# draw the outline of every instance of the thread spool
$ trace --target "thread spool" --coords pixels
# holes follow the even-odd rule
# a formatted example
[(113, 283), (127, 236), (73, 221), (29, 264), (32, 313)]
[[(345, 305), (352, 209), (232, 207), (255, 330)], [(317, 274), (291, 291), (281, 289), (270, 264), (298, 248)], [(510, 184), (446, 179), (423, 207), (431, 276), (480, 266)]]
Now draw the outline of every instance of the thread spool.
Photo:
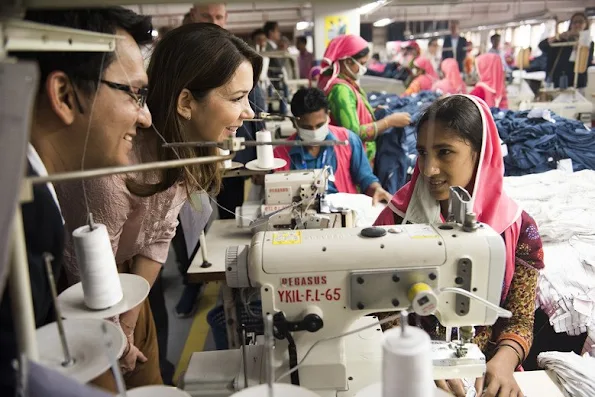
[[(277, 383), (273, 383), (273, 395), (276, 397), (319, 397), (319, 395), (304, 388), (289, 384)], [(268, 385), (264, 384), (244, 389), (234, 394), (230, 397), (268, 397), (269, 395)]]
[(93, 229), (88, 225), (77, 228), (72, 234), (77, 261), (79, 265), (79, 269), (85, 304), (89, 309), (102, 310), (113, 306), (122, 300), (123, 293), (112, 248), (106, 226), (102, 224), (95, 223)]
[(431, 351), (431, 341), (429, 335), (419, 328), (413, 327), (405, 327), (405, 332), (400, 328), (393, 328), (384, 333), (383, 349), (382, 392), (384, 397), (422, 397), (433, 396), (435, 388), (433, 380), (433, 373)]
[[(231, 169), (232, 167), (232, 161), (230, 158), (229, 160), (225, 160), (223, 163), (223, 168), (227, 169)], [(230, 154), (230, 150), (223, 149), (219, 148), (219, 154), (222, 156), (226, 156)]]
[[(262, 145), (257, 147), (257, 167), (264, 169), (270, 169), (274, 168), (274, 158), (273, 149), (272, 145)], [(272, 142), (271, 132), (266, 130), (256, 132), (256, 142)]]

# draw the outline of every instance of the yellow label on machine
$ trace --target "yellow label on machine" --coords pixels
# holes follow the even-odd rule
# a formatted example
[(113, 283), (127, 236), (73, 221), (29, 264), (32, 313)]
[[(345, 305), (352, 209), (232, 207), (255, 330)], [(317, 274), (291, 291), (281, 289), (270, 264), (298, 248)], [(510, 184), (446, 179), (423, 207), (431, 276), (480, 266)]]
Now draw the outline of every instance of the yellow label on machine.
[(283, 245), (302, 244), (302, 238), (301, 231), (284, 231), (282, 232), (273, 232), (272, 239), (272, 245)]

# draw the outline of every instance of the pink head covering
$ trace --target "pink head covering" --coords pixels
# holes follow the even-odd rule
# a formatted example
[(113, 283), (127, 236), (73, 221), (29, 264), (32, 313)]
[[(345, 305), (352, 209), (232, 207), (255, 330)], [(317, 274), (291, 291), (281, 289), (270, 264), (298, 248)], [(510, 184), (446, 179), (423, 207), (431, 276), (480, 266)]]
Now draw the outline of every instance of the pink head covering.
[[(507, 196), (503, 189), (504, 164), (500, 147), (500, 141), (497, 129), (489, 108), (482, 100), (473, 96), (459, 95), (470, 99), (481, 113), (483, 128), (482, 146), (472, 192), (471, 191), (473, 209), (479, 221), (489, 225), (499, 234), (504, 234), (506, 249), (506, 267), (503, 294), (503, 298), (507, 294), (514, 274), (516, 249), (521, 226), (521, 210), (517, 203)], [(440, 212), (440, 204), (430, 195), (426, 180), (421, 176), (418, 165), (416, 165), (411, 181), (398, 191), (393, 197), (390, 204), (382, 212), (376, 221), (374, 225), (389, 225), (394, 224), (394, 217), (393, 212), (405, 220), (415, 223), (433, 223), (443, 221)]]
[[(319, 88), (326, 92), (327, 89), (338, 76), (340, 69), (340, 65), (338, 61), (352, 57), (368, 47), (368, 42), (359, 36), (353, 35), (342, 35), (331, 40), (324, 54), (321, 64), (321, 75), (319, 81)], [(332, 75), (330, 77), (322, 75), (329, 69), (332, 69)]]
[(421, 90), (431, 90), (433, 85), (436, 80), (438, 80), (438, 76), (431, 62), (428, 58), (420, 56), (414, 60), (414, 64), (417, 68), (422, 69), (425, 73), (416, 77), (414, 81), (418, 82)]
[(461, 76), (457, 61), (453, 58), (448, 58), (441, 62), (441, 69), (445, 77), (445, 78), (435, 83), (432, 89), (441, 91), (445, 94), (466, 94), (466, 86)]
[(476, 67), (480, 81), (477, 85), (485, 89), (485, 101), (489, 107), (499, 107), (501, 102), (505, 101), (506, 95), (506, 90), (504, 72), (501, 57), (497, 54), (488, 53), (480, 55), (476, 59)]

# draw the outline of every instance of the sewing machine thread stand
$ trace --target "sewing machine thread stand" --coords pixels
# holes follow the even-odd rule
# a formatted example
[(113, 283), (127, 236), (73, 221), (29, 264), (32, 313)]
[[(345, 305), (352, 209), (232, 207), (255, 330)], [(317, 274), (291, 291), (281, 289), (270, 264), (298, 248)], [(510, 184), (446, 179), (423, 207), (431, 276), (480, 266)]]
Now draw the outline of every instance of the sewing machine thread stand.
[[(51, 263), (54, 258), (51, 254), (46, 252), (43, 255), (45, 263), (48, 280), (52, 297), (53, 305), (55, 309), (57, 326), (64, 355), (64, 360), (62, 363), (62, 367), (69, 367), (74, 365), (75, 361), (70, 352), (66, 338), (61, 314), (60, 307), (57, 303), (57, 294), (54, 276)], [(90, 225), (92, 222), (92, 218), (90, 218)]]

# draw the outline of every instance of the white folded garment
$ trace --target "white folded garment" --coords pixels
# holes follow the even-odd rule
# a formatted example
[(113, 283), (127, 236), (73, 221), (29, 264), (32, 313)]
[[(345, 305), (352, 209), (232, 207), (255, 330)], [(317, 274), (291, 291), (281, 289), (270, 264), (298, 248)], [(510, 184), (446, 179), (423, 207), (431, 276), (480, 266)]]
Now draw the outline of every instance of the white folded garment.
[(585, 354), (582, 356), (578, 355), (573, 352), (544, 352), (539, 355), (537, 360), (540, 367), (553, 372), (556, 376), (560, 385), (567, 396), (578, 397), (591, 397), (595, 396), (595, 357)]
[(343, 209), (353, 210), (356, 214), (355, 227), (364, 227), (371, 226), (375, 221), (385, 207), (385, 205), (380, 203), (375, 206), (372, 206), (372, 198), (366, 195), (362, 194), (337, 193), (326, 195), (325, 199), (326, 203), (329, 207), (330, 211), (339, 211)]

